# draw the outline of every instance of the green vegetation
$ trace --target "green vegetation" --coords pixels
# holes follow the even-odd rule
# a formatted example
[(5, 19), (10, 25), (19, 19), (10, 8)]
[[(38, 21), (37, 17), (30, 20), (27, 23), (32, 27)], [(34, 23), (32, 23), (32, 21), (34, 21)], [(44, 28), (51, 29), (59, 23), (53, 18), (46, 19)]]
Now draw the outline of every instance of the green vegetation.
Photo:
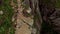
[(3, 11), (3, 15), (0, 15), (0, 20), (4, 21), (2, 22), (0, 22), (1, 23), (2, 23), (0, 26), (0, 34), (14, 34), (15, 29), (13, 28), (11, 18), (12, 20), (12, 17), (13, 13), (14, 15), (13, 10), (9, 3), (10, 3), (10, 0), (3, 0), (2, 5), (0, 7), (0, 12), (2, 10)]
[(56, 5), (55, 3), (56, 7), (56, 8), (60, 8), (60, 0), (56, 0)]

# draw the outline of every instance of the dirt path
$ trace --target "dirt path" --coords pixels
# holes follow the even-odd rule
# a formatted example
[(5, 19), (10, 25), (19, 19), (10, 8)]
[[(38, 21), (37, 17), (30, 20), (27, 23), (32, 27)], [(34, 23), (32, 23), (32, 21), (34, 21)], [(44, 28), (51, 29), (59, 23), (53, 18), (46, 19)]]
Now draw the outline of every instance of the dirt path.
[[(18, 4), (18, 11), (17, 18), (17, 22), (15, 34), (31, 34), (31, 30), (30, 26), (26, 24), (26, 23), (31, 24), (29, 25), (33, 25), (33, 19), (32, 19), (29, 17), (27, 17), (23, 16), (22, 12), (21, 1), (22, 0), (17, 0)], [(26, 22), (25, 24), (22, 20), (24, 20)]]

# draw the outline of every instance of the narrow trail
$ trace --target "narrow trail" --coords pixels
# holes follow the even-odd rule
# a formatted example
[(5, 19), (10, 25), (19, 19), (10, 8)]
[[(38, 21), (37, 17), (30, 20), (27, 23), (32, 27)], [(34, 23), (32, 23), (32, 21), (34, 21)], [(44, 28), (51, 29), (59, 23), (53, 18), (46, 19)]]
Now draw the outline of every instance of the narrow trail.
[[(15, 34), (31, 34), (32, 27), (31, 29), (30, 26), (25, 23), (31, 24), (29, 25), (33, 25), (33, 19), (32, 19), (29, 17), (25, 17), (22, 13), (23, 8), (21, 6), (21, 0), (17, 0), (17, 4), (18, 6), (17, 11), (18, 9), (17, 18), (17, 22)], [(26, 23), (22, 22), (25, 21)]]

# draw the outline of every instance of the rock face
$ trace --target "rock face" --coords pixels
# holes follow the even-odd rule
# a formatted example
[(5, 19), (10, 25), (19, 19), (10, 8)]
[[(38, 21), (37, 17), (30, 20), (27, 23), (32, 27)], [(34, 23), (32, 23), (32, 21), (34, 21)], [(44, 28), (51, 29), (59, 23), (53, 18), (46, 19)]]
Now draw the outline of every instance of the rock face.
[[(45, 26), (46, 27), (48, 26), (49, 27), (49, 24), (51, 24), (50, 26), (51, 26), (52, 29), (60, 34), (60, 8), (59, 9), (55, 9), (54, 5), (55, 3), (54, 2), (56, 2), (56, 0), (49, 0), (50, 2), (47, 3), (45, 2), (46, 0), (44, 1), (44, 0), (41, 0), (42, 2), (41, 2), (40, 9), (41, 9), (41, 13), (44, 21), (46, 21), (44, 22), (45, 24), (48, 23), (49, 23), (47, 26)], [(42, 30), (44, 31), (43, 29), (45, 29), (44, 27)], [(47, 28), (46, 29), (47, 30)], [(46, 23), (45, 22), (46, 22)], [(45, 34), (45, 33), (44, 33)]]
[(53, 29), (59, 33), (60, 34), (60, 9), (56, 9), (56, 10), (50, 17), (50, 18), (53, 23), (52, 22), (53, 26)]

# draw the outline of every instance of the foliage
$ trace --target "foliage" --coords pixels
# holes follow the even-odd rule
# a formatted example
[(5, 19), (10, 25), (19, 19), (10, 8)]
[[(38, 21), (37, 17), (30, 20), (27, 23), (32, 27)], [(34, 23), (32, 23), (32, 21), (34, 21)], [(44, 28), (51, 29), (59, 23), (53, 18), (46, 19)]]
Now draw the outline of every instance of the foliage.
[[(14, 15), (13, 10), (9, 3), (11, 1), (9, 0), (3, 0), (3, 5), (0, 6), (0, 10), (4, 11), (3, 12), (3, 15), (0, 15), (0, 20), (4, 21), (3, 22), (0, 26), (0, 34), (8, 34), (8, 31), (9, 33), (9, 34), (14, 34), (14, 28), (12, 26), (12, 20), (11, 22), (12, 17), (13, 13)], [(9, 28), (10, 28), (10, 32), (9, 32)], [(2, 19), (3, 17), (4, 19), (5, 20)]]
[(56, 5), (55, 3), (56, 8), (60, 8), (60, 0), (56, 0)]

